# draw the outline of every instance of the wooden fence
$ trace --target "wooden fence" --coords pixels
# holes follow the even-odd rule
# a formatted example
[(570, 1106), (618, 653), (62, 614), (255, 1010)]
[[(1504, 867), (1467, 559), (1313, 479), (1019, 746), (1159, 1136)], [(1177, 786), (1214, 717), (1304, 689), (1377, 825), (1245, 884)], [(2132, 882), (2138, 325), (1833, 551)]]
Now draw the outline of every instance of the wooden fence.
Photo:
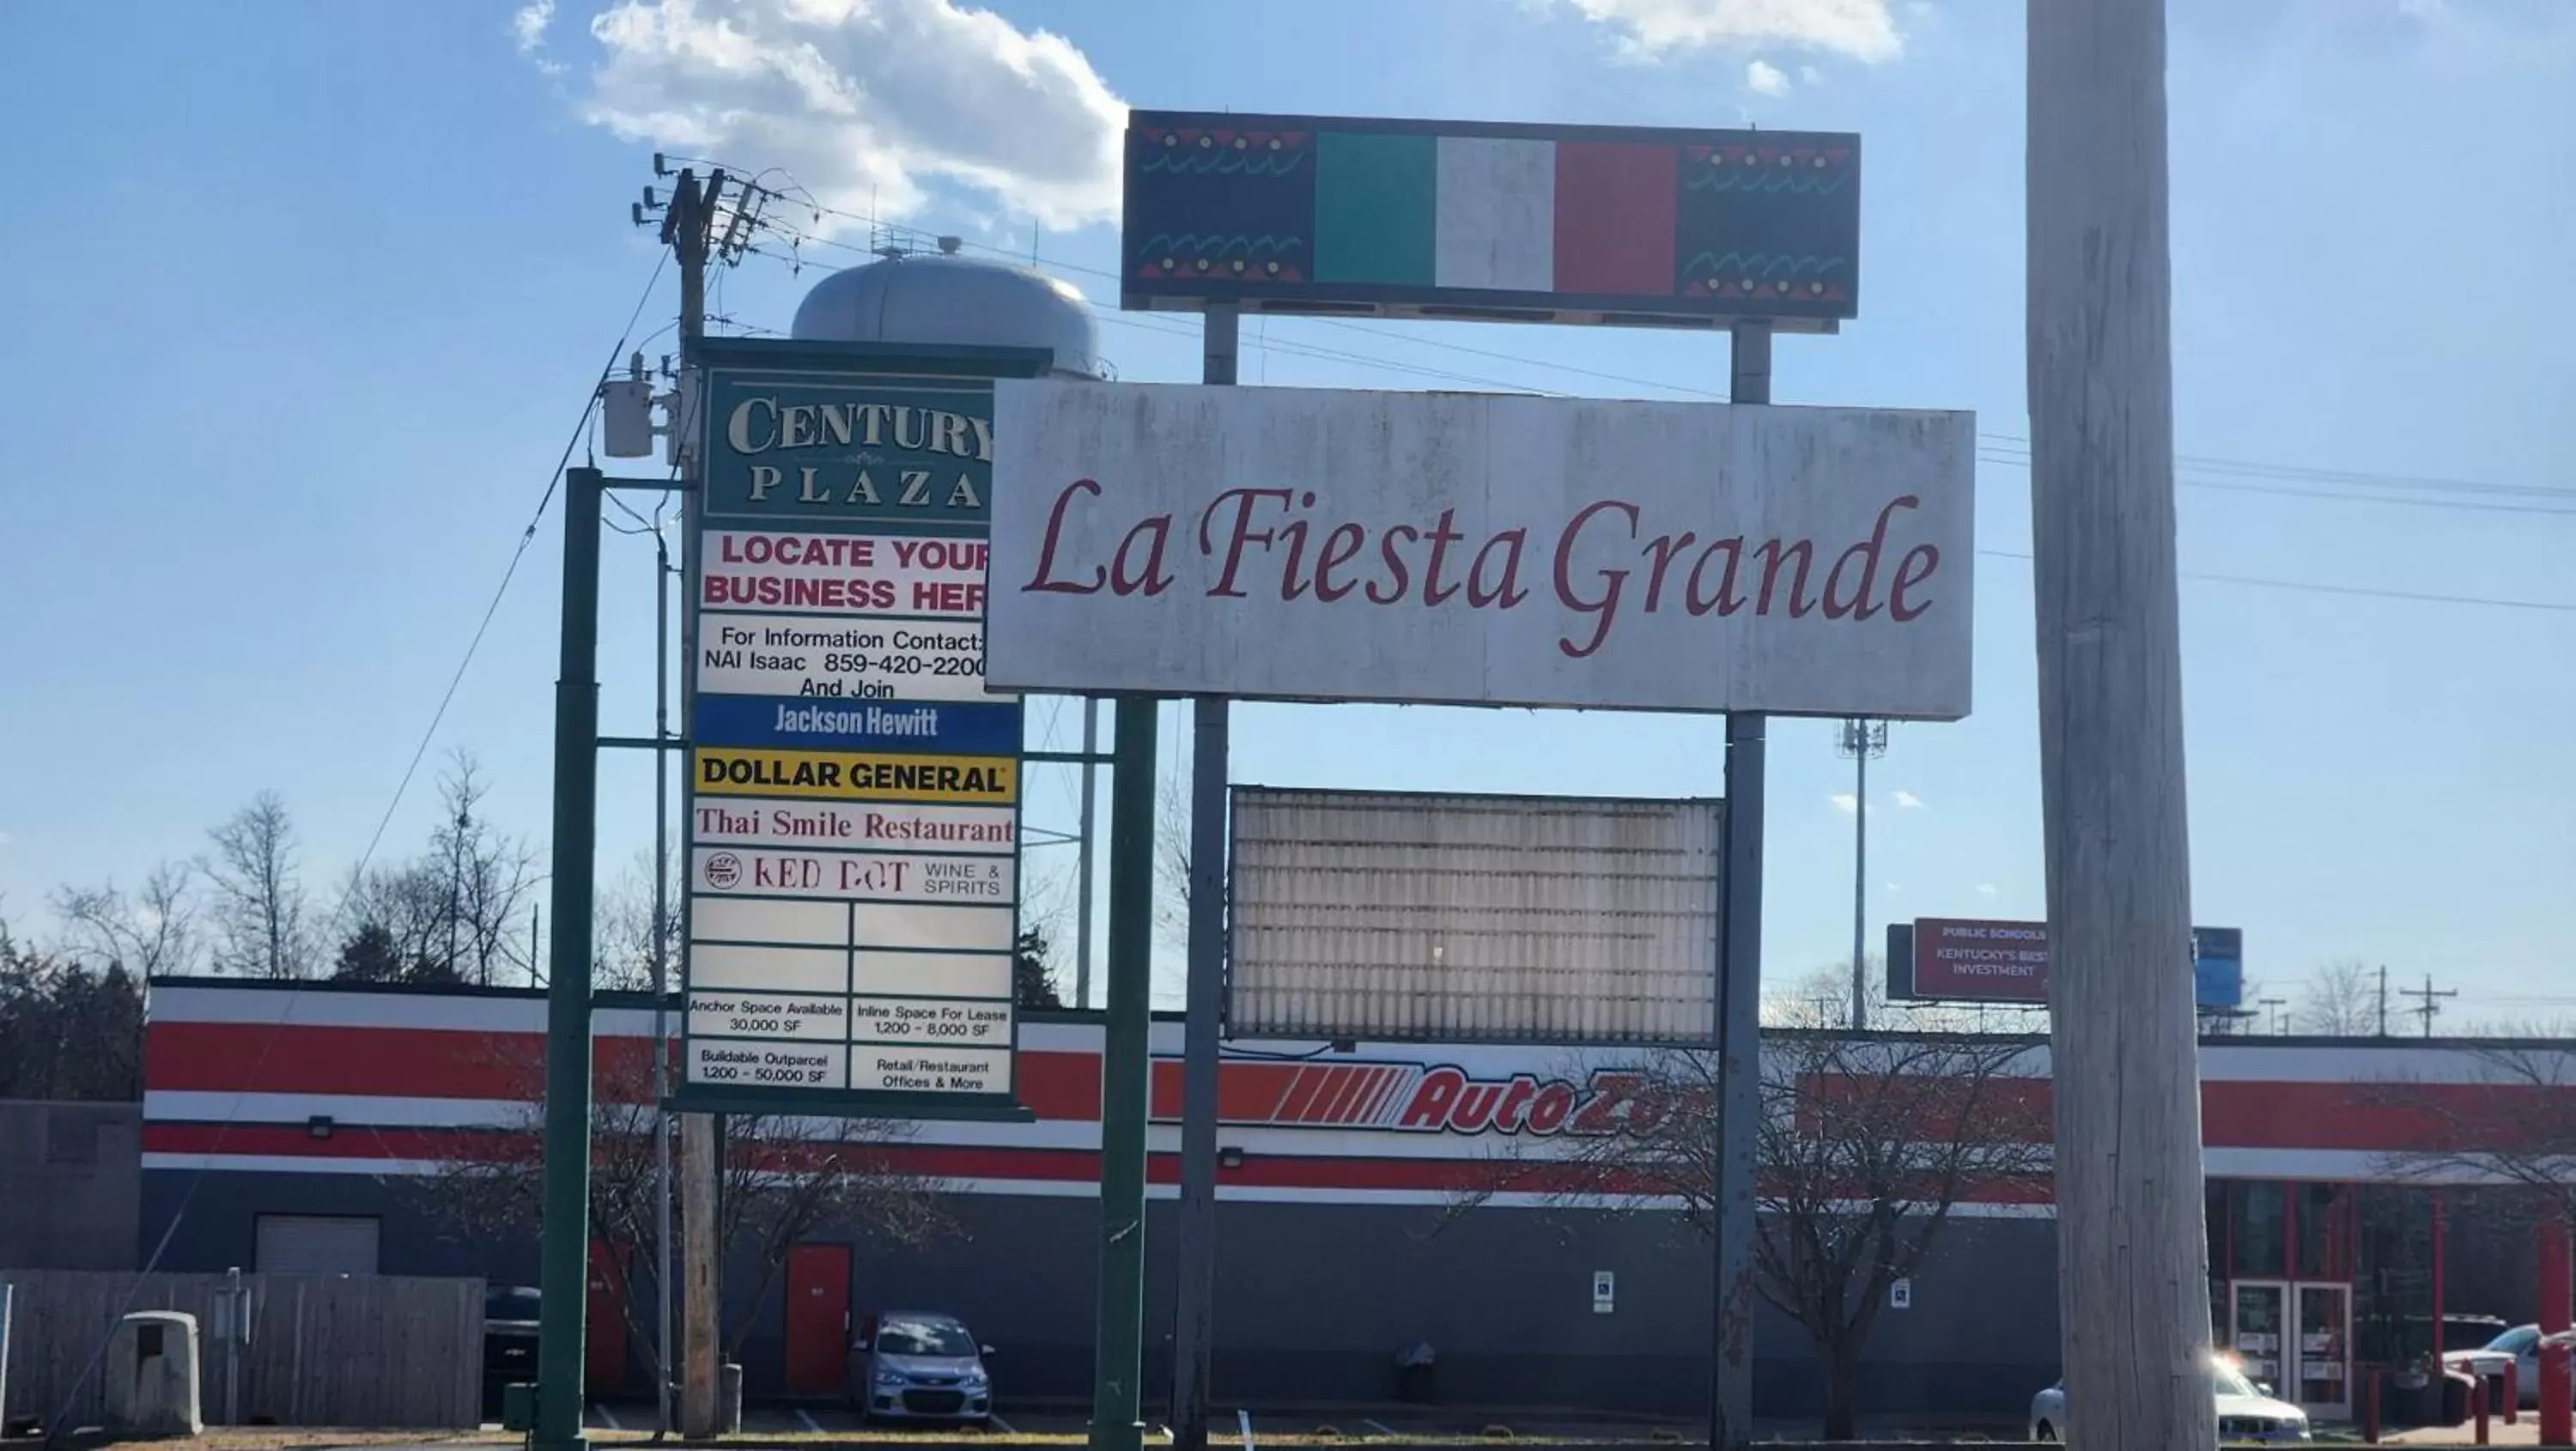
[[(250, 1342), (241, 1352), (239, 1414), (243, 1423), (370, 1428), (469, 1428), (480, 1422), (485, 1283), (479, 1279), (273, 1274), (244, 1274), (252, 1305)], [(202, 1410), (209, 1424), (224, 1418), (230, 1348), (220, 1337), (225, 1275), (0, 1270), (0, 1281), (16, 1286), (6, 1377), (9, 1421), (41, 1416), (52, 1424), (79, 1383), (67, 1425), (95, 1425), (103, 1418), (102, 1366), (92, 1368), (91, 1359), (123, 1312), (174, 1309), (197, 1317)]]

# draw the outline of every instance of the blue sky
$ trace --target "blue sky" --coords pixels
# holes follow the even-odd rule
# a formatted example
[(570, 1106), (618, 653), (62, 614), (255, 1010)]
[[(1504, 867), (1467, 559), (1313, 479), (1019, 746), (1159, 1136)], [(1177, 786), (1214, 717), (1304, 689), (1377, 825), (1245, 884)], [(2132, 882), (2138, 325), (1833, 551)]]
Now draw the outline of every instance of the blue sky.
[[(1779, 344), (1778, 401), (1974, 409), (1992, 445), (1979, 490), (1976, 713), (1962, 724), (1902, 726), (1872, 780), (1871, 919), (2042, 913), (2033, 654), (2025, 472), (2002, 460), (2023, 435), (2020, 6), (1999, 0), (1314, 0), (1293, 10), (1162, 0), (906, 0), (512, 6), (508, 3), (0, 5), (0, 121), (20, 140), (0, 258), (0, 412), (15, 445), (0, 485), (0, 577), (16, 604), (0, 627), (0, 910), (28, 930), (56, 882), (136, 878), (263, 787), (294, 808), (317, 889), (364, 850), (656, 257), (625, 217), (656, 147), (788, 170), (831, 203), (1028, 254), (1099, 296), (1116, 245), (1105, 150), (1122, 106), (1858, 130), (1868, 142), (1864, 316), (1840, 337)], [(2179, 0), (2171, 53), (2178, 419), (2185, 570), (2321, 586), (2550, 603), (2555, 610), (2450, 604), (2186, 579), (2183, 612), (2196, 917), (2246, 929), (2249, 976), (2289, 997), (2319, 964), (2351, 957), (2467, 990), (2457, 1017), (2555, 1017), (2576, 998), (2563, 918), (2576, 897), (2576, 768), (2560, 735), (2576, 704), (2576, 407), (2574, 8), (2554, 0)], [(1721, 731), (1715, 720), (1266, 706), (1241, 712), (1235, 778), (1280, 783), (1650, 794), (1715, 793)], [(1279, 321), (1247, 326), (1244, 382), (1364, 387), (1493, 385), (1670, 398), (1723, 383), (1722, 344), (1624, 333)], [(547, 516), (437, 737), (483, 757), (506, 826), (545, 829), (558, 532)], [(1829, 724), (1785, 721), (1772, 734), (1766, 973), (1783, 982), (1849, 951), (1852, 828)], [(650, 550), (612, 536), (604, 709), (612, 731), (650, 724)], [(852, 260), (865, 228), (808, 216), (807, 270), (761, 256), (720, 277), (716, 309), (740, 324), (782, 329), (817, 267)], [(1103, 310), (1105, 346), (1125, 378), (1194, 379), (1191, 329)], [(604, 869), (622, 870), (649, 833), (649, 772), (614, 758), (604, 774)], [(412, 851), (431, 826), (425, 777), (396, 810), (384, 852)], [(1070, 782), (1041, 778), (1031, 800), (1041, 823), (1069, 824)], [(1039, 704), (1031, 721), (1069, 744), (1074, 713)], [(676, 302), (667, 274), (638, 331), (664, 327)], [(2482, 486), (2394, 488), (2398, 475)]]

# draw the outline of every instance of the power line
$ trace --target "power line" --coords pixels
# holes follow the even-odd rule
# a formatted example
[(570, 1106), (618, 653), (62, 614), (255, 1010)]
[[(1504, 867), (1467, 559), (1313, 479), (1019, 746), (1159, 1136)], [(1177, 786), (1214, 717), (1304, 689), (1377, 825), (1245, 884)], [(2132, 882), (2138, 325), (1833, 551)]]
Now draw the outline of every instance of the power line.
[[(2446, 594), (2273, 579), (2264, 577), (2199, 571), (2180, 571), (2181, 577), (2196, 580), (2298, 592), (2385, 599), (2410, 602), (2501, 608), (2576, 614), (2576, 603)], [(1982, 556), (2028, 561), (2033, 557), (2027, 552), (1982, 548), (1975, 552)]]
[[(2407, 506), (2451, 510), (2576, 517), (2576, 507), (2553, 507), (2537, 504), (2514, 504), (2452, 498), (2416, 498), (2393, 494), (2349, 493), (2194, 477), (2178, 470), (2176, 481), (2181, 486), (2222, 491), (2369, 504)], [(2027, 456), (2014, 457), (1980, 448), (1978, 462), (2027, 469), (2031, 464)]]

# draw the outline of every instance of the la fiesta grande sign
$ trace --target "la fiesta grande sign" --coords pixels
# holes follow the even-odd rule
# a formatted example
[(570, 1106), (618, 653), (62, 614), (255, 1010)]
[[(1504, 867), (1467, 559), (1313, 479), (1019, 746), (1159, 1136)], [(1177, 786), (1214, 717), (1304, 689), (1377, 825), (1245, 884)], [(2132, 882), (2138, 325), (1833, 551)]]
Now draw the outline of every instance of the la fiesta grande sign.
[(1004, 381), (995, 387), (995, 430), (1007, 443), (995, 466), (985, 681), (993, 689), (1956, 719), (1970, 710), (1974, 422), (1971, 414), (1286, 389)]

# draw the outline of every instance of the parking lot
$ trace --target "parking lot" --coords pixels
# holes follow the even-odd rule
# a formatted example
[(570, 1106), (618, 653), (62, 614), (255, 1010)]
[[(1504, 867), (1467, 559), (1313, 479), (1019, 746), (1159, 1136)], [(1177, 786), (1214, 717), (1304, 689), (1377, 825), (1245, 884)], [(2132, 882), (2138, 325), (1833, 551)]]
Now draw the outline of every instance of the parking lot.
[[(1341, 1438), (1393, 1440), (1485, 1439), (1504, 1427), (1515, 1440), (1574, 1441), (1633, 1441), (1688, 1438), (1699, 1429), (1696, 1423), (1544, 1413), (1531, 1414), (1487, 1413), (1468, 1408), (1376, 1409), (1369, 1414), (1308, 1408), (1291, 1411), (1251, 1411), (1249, 1425), (1255, 1442)], [(882, 1437), (905, 1435), (902, 1425), (868, 1424), (853, 1407), (820, 1402), (805, 1406), (754, 1406), (745, 1409), (743, 1431), (746, 1438)], [(990, 1428), (998, 1436), (1080, 1438), (1087, 1429), (1087, 1412), (1080, 1407), (1006, 1407)], [(650, 1404), (593, 1403), (587, 1419), (590, 1430), (609, 1433), (649, 1431), (655, 1416)], [(1227, 1406), (1216, 1411), (1213, 1439), (1238, 1443), (1245, 1425), (1245, 1411)], [(921, 1434), (954, 1433), (953, 1428), (923, 1426)], [(1159, 1427), (1159, 1418), (1148, 1412), (1149, 1423)]]

